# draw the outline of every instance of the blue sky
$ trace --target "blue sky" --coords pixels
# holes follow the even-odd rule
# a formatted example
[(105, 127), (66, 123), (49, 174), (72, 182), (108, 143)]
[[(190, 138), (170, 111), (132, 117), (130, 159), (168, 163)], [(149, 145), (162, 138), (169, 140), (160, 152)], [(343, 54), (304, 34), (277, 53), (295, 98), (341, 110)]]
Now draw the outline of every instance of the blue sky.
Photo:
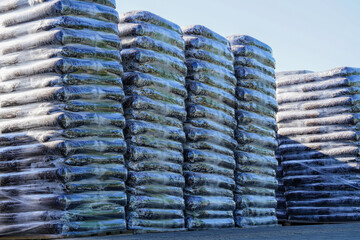
[(277, 71), (306, 69), (316, 71), (321, 71), (342, 66), (360, 67), (360, 0), (118, 0), (118, 9), (120, 13), (132, 10), (147, 10), (157, 14), (180, 25), (201, 24), (224, 36), (235, 34), (246, 34), (255, 37), (271, 46), (277, 62)]

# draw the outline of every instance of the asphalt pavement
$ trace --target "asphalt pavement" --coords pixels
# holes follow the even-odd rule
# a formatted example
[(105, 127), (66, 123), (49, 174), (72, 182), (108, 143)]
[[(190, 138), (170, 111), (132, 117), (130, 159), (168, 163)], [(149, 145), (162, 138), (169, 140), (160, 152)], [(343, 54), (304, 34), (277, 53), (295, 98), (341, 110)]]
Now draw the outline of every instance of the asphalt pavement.
[(159, 240), (179, 240), (183, 239), (200, 240), (261, 240), (265, 239), (284, 240), (330, 240), (334, 239), (345, 240), (360, 240), (360, 223), (348, 223), (346, 224), (308, 225), (303, 226), (267, 227), (261, 227), (242, 229), (222, 229), (218, 230), (196, 231), (161, 233), (126, 235), (121, 235), (86, 238), (76, 238), (76, 240), (82, 239), (91, 240)]

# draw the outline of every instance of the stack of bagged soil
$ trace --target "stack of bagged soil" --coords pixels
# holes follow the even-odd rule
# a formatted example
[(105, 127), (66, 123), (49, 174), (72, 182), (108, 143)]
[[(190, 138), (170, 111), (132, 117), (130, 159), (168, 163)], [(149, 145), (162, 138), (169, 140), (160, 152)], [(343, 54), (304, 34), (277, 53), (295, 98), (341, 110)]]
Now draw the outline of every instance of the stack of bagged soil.
[(277, 84), (277, 96), (279, 104), (279, 111), (277, 116), (279, 140), (279, 149), (284, 176), (283, 180), (285, 186), (288, 212), (290, 221), (310, 222), (329, 222), (360, 221), (360, 197), (358, 133), (359, 117), (359, 99), (360, 68), (354, 68), (344, 67), (316, 73), (288, 74), (279, 74)]
[[(277, 149), (276, 157), (278, 161), (278, 166), (276, 174), (277, 174), (278, 186), (276, 192), (277, 206), (276, 210), (277, 214), (278, 222), (283, 224), (287, 222), (288, 218), (286, 206), (285, 189), (285, 187), (283, 181), (283, 176), (284, 178), (283, 172), (283, 168), (281, 164), (281, 156), (279, 152), (279, 149)], [(280, 78), (287, 75), (292, 75), (299, 74), (312, 73), (311, 71), (303, 70), (300, 70), (296, 71), (292, 71), (280, 72), (276, 73), (276, 78)]]
[(276, 125), (275, 116), (277, 108), (275, 89), (275, 62), (273, 57), (271, 48), (265, 44), (249, 36), (243, 35), (235, 35), (227, 38), (230, 42), (232, 51), (235, 57), (234, 66), (237, 80), (236, 97), (238, 99), (236, 113), (237, 127), (235, 131), (235, 137), (238, 143), (235, 153), (236, 164), (237, 162), (235, 177), (236, 185), (235, 196), (236, 206), (235, 217), (236, 225), (240, 227), (263, 225), (272, 225), (277, 224), (276, 211), (276, 203), (275, 190), (277, 186), (276, 174), (277, 162), (275, 155), (275, 150), (277, 146), (276, 135), (275, 137)]
[(186, 105), (188, 116), (184, 127), (187, 139), (184, 149), (185, 155), (184, 174), (186, 181), (185, 195), (186, 209), (186, 224), (189, 229), (222, 228), (234, 226), (233, 212), (235, 208), (233, 191), (235, 187), (234, 176), (235, 163), (233, 150), (237, 144), (234, 138), (234, 128), (236, 127), (235, 112), (236, 99), (235, 94), (236, 79), (233, 74), (233, 56), (230, 50), (228, 41), (223, 37), (203, 26), (195, 25), (182, 28), (186, 45), (186, 62), (188, 69), (186, 83), (188, 94)]
[(186, 119), (185, 100), (187, 94), (185, 86), (185, 78), (187, 70), (185, 63), (184, 49), (185, 45), (182, 36), (181, 28), (175, 24), (147, 11), (132, 11), (121, 15), (119, 28), (123, 46), (122, 54), (124, 69), (124, 86), (126, 98), (124, 106), (126, 121), (125, 137), (128, 145), (127, 158), (127, 165), (129, 172), (129, 178), (127, 182), (128, 199), (127, 218), (129, 228), (141, 231), (170, 231), (181, 230), (185, 228), (184, 217), (184, 207), (183, 190), (185, 183), (183, 175), (183, 144), (185, 140), (185, 134), (183, 128), (183, 123)]
[(64, 236), (85, 235), (121, 230), (126, 228), (124, 204), (126, 204), (125, 181), (127, 175), (123, 154), (126, 150), (126, 145), (123, 135), (125, 121), (121, 104), (124, 97), (121, 78), (123, 73), (120, 54), (121, 45), (117, 30), (118, 15), (115, 9), (115, 0), (52, 0), (44, 1), (2, 0), (0, 4), (0, 235), (27, 235), (56, 234)]

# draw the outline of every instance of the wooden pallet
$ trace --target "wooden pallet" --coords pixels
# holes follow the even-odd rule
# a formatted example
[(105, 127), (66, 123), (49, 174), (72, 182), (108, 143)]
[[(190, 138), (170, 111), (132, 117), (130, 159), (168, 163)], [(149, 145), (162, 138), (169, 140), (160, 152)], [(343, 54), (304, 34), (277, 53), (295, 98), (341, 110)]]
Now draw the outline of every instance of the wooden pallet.
[(159, 230), (143, 230), (141, 229), (133, 230), (134, 235), (135, 234), (139, 234), (154, 233), (158, 233), (175, 232), (185, 232), (189, 230), (185, 228), (183, 229), (170, 229), (158, 231)]
[(35, 240), (56, 239), (60, 239), (65, 237), (58, 235), (31, 235), (33, 236), (27, 235), (29, 236), (8, 236), (0, 237), (0, 240)]
[(0, 237), (0, 240), (39, 240), (58, 239), (75, 238), (80, 238), (80, 239), (84, 238), (99, 237), (114, 235), (133, 235), (135, 231), (131, 230), (120, 230), (122, 231), (117, 231), (103, 232), (96, 234), (87, 235), (79, 236), (72, 236), (52, 235), (37, 235), (17, 236), (8, 236)]
[(99, 237), (103, 236), (118, 235), (133, 235), (134, 233), (134, 231), (132, 230), (120, 230), (118, 231), (103, 232), (101, 233), (90, 235), (94, 237), (99, 236)]
[(287, 220), (286, 222), (282, 223), (284, 227), (285, 226), (292, 226), (309, 225), (320, 225), (337, 224), (345, 224), (350, 222), (311, 222), (297, 221)]

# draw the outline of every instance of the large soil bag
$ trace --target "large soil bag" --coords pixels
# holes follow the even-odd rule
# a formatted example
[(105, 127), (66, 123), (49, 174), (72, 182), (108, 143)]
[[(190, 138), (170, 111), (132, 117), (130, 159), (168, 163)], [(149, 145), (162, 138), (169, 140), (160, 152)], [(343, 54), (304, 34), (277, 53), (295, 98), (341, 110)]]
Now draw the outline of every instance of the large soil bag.
[(275, 195), (275, 191), (278, 183), (276, 179), (276, 175), (277, 161), (275, 157), (275, 151), (277, 144), (275, 133), (276, 129), (275, 115), (277, 110), (277, 103), (275, 97), (275, 61), (273, 57), (271, 48), (267, 45), (249, 36), (243, 35), (235, 35), (227, 38), (231, 45), (231, 49), (235, 58), (234, 62), (235, 74), (237, 79), (236, 92), (237, 103), (236, 112), (236, 116), (237, 124), (235, 132), (235, 138), (237, 142), (235, 153), (236, 164), (235, 179), (236, 183), (235, 198), (236, 203), (235, 220), (237, 226), (242, 227), (269, 225), (273, 225), (277, 224), (276, 210), (277, 203)]
[(117, 24), (119, 20), (115, 7), (115, 0), (47, 0), (30, 1), (18, 0), (1, 0), (0, 5), (0, 235), (40, 235), (47, 234), (63, 236), (89, 235), (105, 232), (119, 231), (126, 228), (124, 208), (126, 204), (125, 183), (127, 176), (123, 154), (127, 151), (123, 133), (125, 121), (121, 104), (124, 98), (122, 83), (123, 70), (120, 53), (121, 46)]
[(283, 179), (285, 190), (286, 204), (290, 222), (309, 222), (314, 223), (356, 221), (360, 221), (360, 190), (359, 151), (358, 146), (359, 130), (360, 68), (343, 67), (321, 72), (287, 72), (278, 74), (277, 85), (277, 97), (279, 104), (279, 111), (277, 115), (279, 142), (279, 150), (283, 172)]
[(187, 93), (185, 86), (185, 78), (187, 70), (185, 63), (184, 49), (185, 45), (182, 36), (181, 28), (175, 24), (147, 11), (131, 11), (123, 14), (120, 18), (119, 30), (123, 46), (122, 54), (124, 69), (124, 86), (126, 98), (124, 107), (126, 122), (125, 135), (127, 143), (126, 165), (129, 171), (127, 186), (128, 199), (127, 216), (128, 227), (137, 231), (153, 232), (162, 231), (177, 231), (185, 229), (183, 188), (185, 184), (183, 173), (183, 144), (185, 140), (185, 134), (183, 128), (183, 123), (186, 119), (185, 100)]
[(234, 226), (233, 212), (235, 208), (234, 196), (235, 184), (234, 177), (235, 163), (233, 150), (237, 144), (234, 138), (234, 130), (236, 125), (235, 114), (235, 107), (236, 103), (235, 92), (236, 79), (233, 74), (233, 57), (227, 39), (203, 26), (196, 25), (182, 28), (184, 33), (186, 62), (188, 69), (186, 80), (186, 85), (188, 92), (188, 98), (186, 99), (187, 119), (184, 126), (187, 140), (184, 149), (185, 158), (184, 171), (186, 182), (185, 194), (186, 210), (186, 224), (189, 229), (224, 228)]

